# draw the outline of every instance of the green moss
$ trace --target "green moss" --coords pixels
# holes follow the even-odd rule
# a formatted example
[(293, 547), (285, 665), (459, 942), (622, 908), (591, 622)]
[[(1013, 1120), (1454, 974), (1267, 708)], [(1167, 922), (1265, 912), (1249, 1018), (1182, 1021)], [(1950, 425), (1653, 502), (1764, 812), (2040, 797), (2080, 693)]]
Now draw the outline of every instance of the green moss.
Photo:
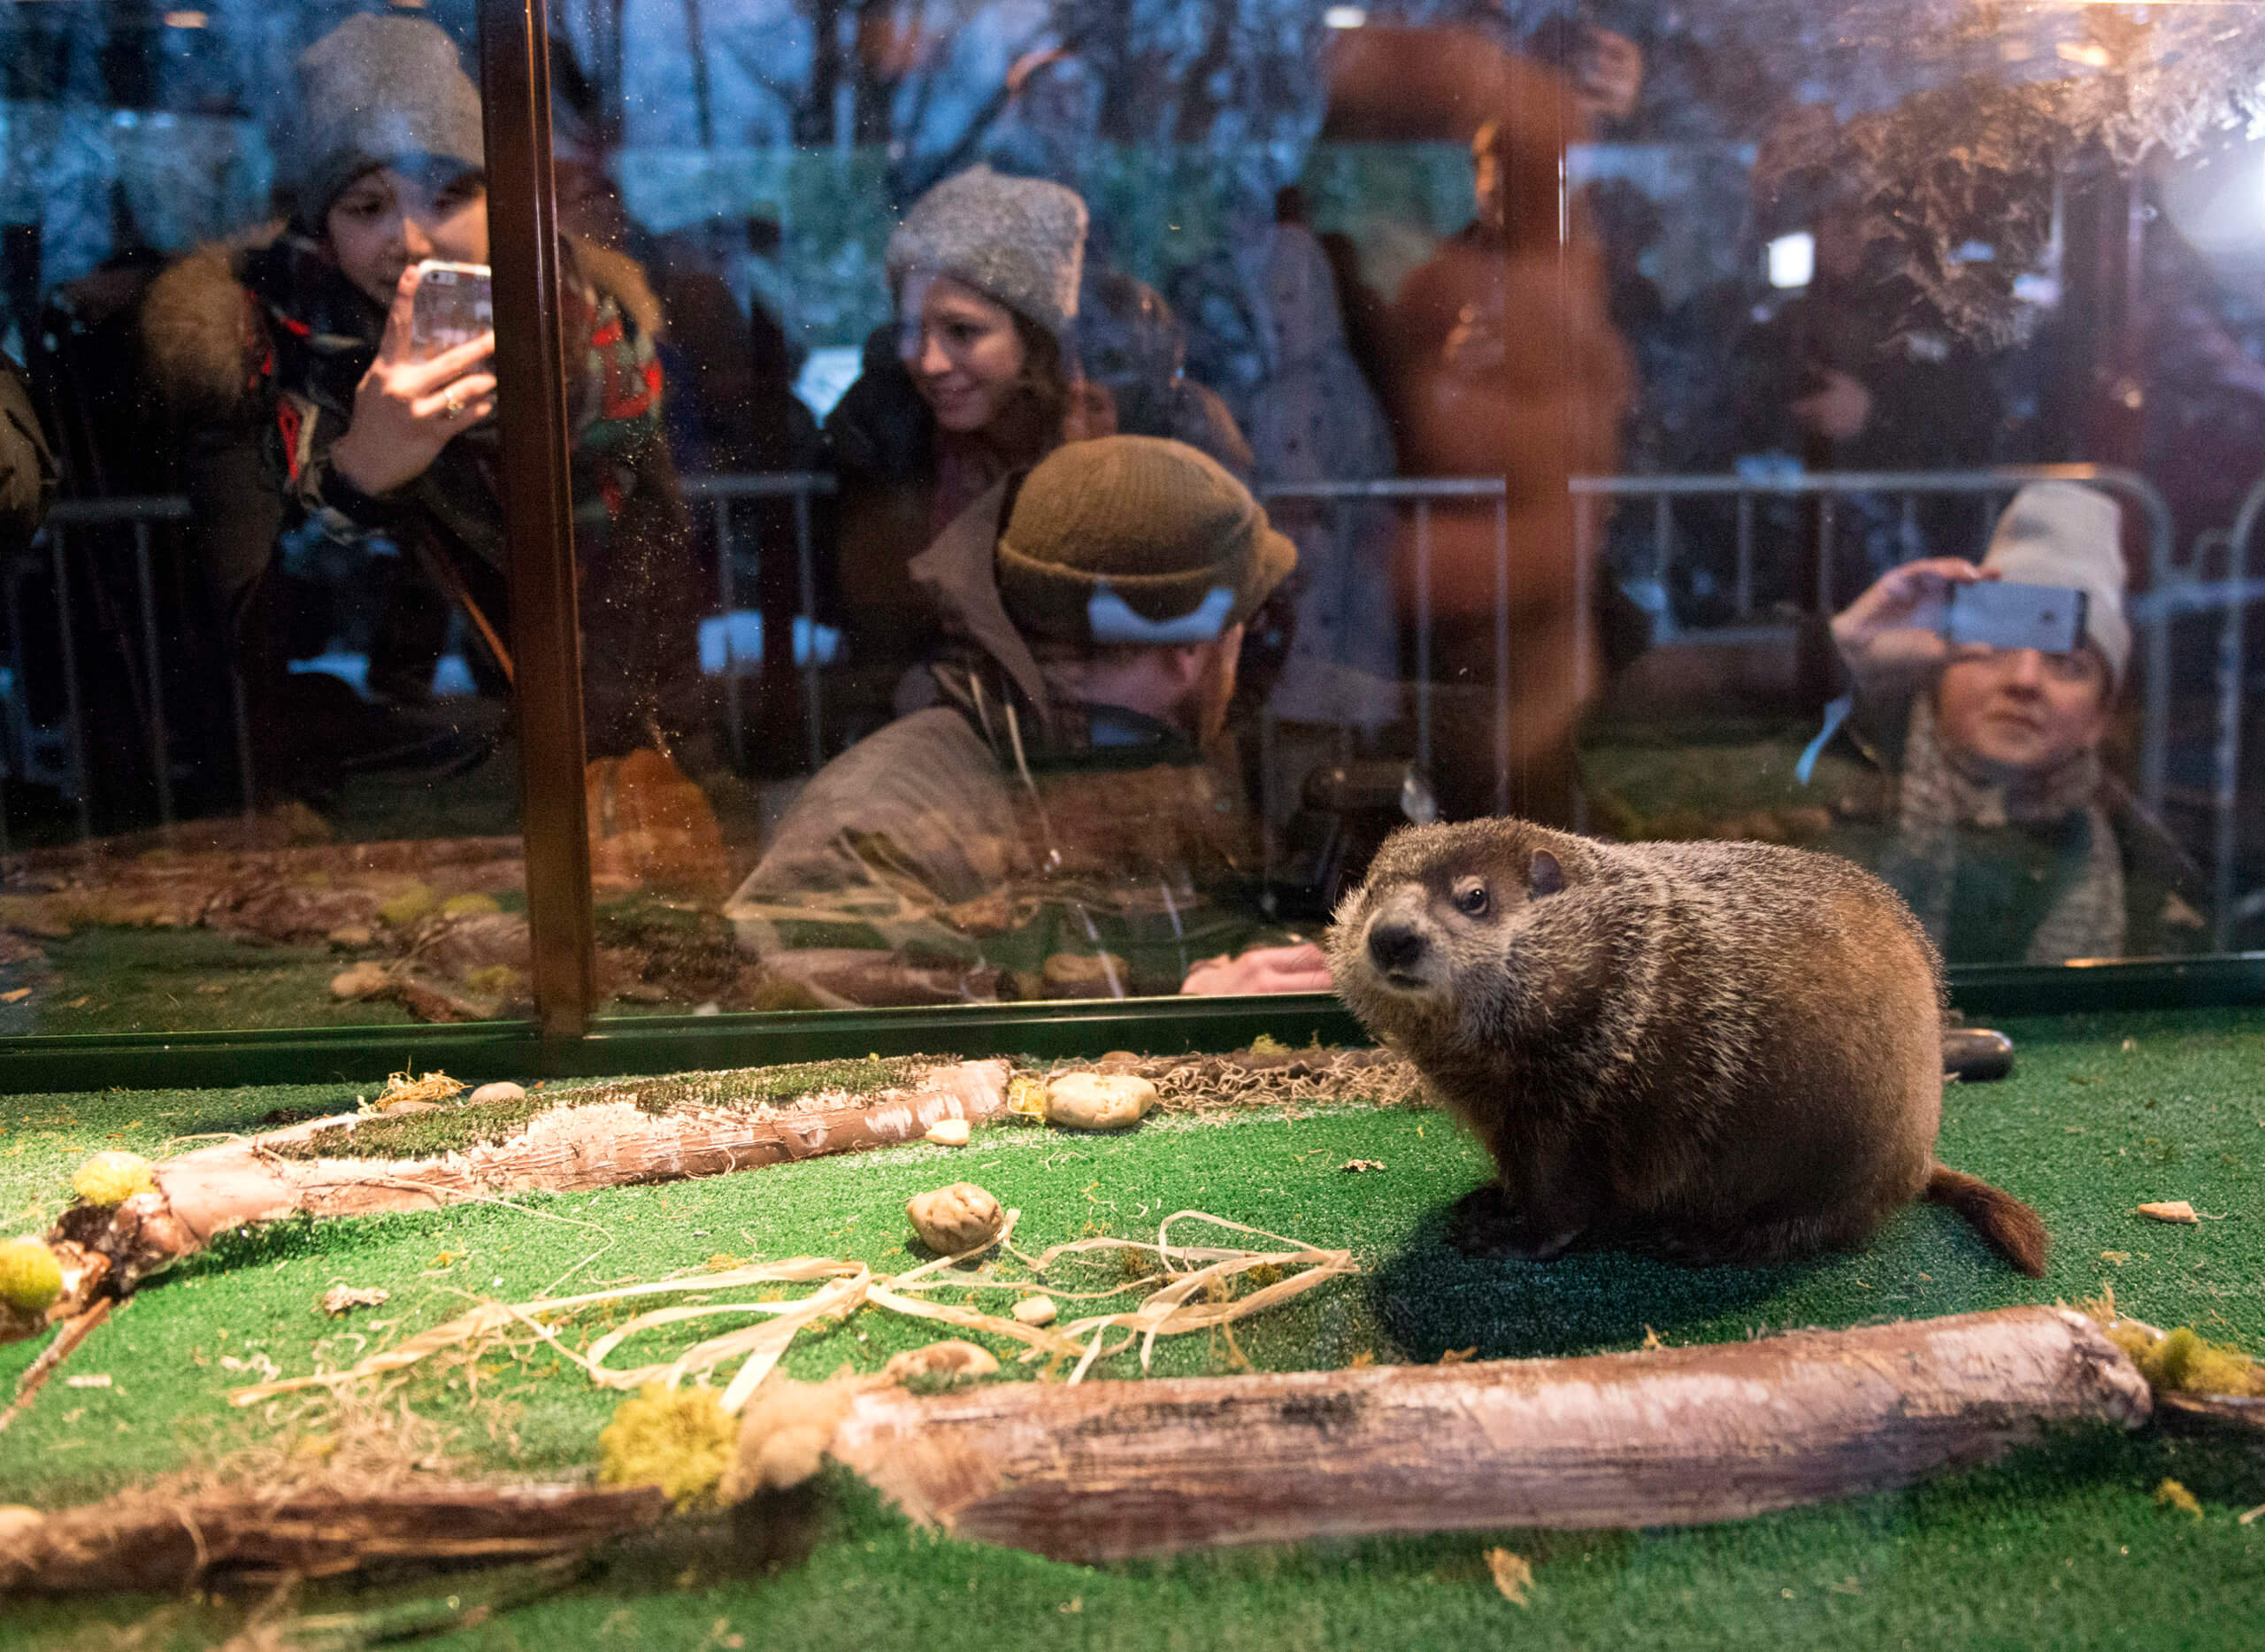
[(736, 1445), (737, 1424), (721, 1410), (719, 1391), (704, 1386), (672, 1389), (653, 1383), (620, 1404), (600, 1436), (600, 1484), (612, 1486), (658, 1485), (680, 1510), (710, 1504)]
[(755, 1109), (828, 1090), (862, 1095), (905, 1084), (940, 1058), (916, 1057), (833, 1061), (710, 1072), (529, 1091), (522, 1098), (449, 1107), (434, 1112), (364, 1118), (354, 1127), (279, 1144), (272, 1150), (288, 1158), (422, 1158), (509, 1141), (536, 1116), (561, 1106), (627, 1101), (656, 1117), (691, 1108)]
[(427, 886), (420, 882), (413, 885), (379, 907), (379, 918), (388, 926), (398, 929), (411, 926), (434, 911), (439, 906), (434, 892)]

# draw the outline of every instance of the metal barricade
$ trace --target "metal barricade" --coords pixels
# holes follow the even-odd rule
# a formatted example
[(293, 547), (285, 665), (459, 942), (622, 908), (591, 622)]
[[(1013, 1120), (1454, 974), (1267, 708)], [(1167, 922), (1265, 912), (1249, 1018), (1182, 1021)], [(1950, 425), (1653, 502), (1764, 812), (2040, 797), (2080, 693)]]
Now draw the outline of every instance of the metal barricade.
[(2261, 517), (2265, 517), (2265, 477), (2261, 477), (2247, 492), (2226, 535), (2227, 565), (2223, 580), (2166, 584), (2139, 603), (2154, 636), (2167, 639), (2169, 625), (2175, 617), (2215, 610), (2221, 619), (2214, 667), (2215, 722), (2212, 757), (2213, 950), (2229, 950), (2241, 895), (2237, 887), (2238, 788), (2243, 736), (2241, 723), (2246, 682), (2246, 611), (2250, 603), (2265, 601), (2265, 578), (2251, 575), (2253, 546)]
[[(1680, 499), (1731, 498), (1738, 504), (1736, 588), (1739, 614), (1751, 613), (1754, 556), (1754, 499), (1763, 497), (1812, 497), (1819, 500), (1818, 587), (1808, 597), (1809, 611), (1829, 615), (1837, 604), (1831, 575), (1835, 502), (1856, 495), (1901, 496), (1904, 522), (1911, 523), (1921, 497), (1971, 496), (1977, 503), (1977, 546), (1986, 543), (2002, 503), (2022, 487), (2040, 480), (2072, 480), (2099, 488), (2133, 507), (2145, 529), (2150, 589), (2165, 590), (2178, 580), (2171, 511), (2159, 491), (2141, 475), (2125, 468), (2085, 464), (2001, 467), (1962, 472), (1831, 472), (1746, 476), (1639, 476), (1575, 478), (1577, 564), (1585, 573), (1595, 556), (1595, 498), (1648, 498), (1654, 501), (1655, 566), (1663, 573), (1672, 553), (1672, 503)], [(2164, 622), (2150, 621), (2146, 639), (2140, 762), (2140, 795), (2150, 811), (2160, 811), (2165, 792), (2169, 738), (2169, 636)]]
[[(92, 792), (82, 688), (73, 616), (73, 589), (71, 548), (76, 534), (124, 525), (132, 528), (139, 639), (145, 686), (142, 712), (159, 820), (168, 826), (175, 820), (172, 741), (165, 702), (164, 652), (153, 564), (155, 526), (186, 522), (191, 516), (190, 502), (178, 495), (61, 501), (50, 511), (42, 531), (52, 580), (70, 778), (81, 841), (92, 836)], [(230, 672), (230, 701), (237, 751), (238, 780), (245, 811), (254, 807), (255, 786), (246, 705), (240, 680)], [(21, 616), (12, 615), (19, 623), (13, 629), (20, 681)]]
[[(755, 473), (718, 473), (684, 477), (681, 486), (687, 503), (709, 503), (716, 541), (719, 602), (726, 620), (724, 672), (727, 736), (735, 765), (745, 766), (744, 710), (729, 619), (738, 609), (738, 572), (731, 506), (740, 500), (791, 498), (794, 514), (799, 623), (809, 642), (803, 662), (804, 718), (808, 760), (813, 773), (824, 760), (821, 681), (817, 639), (816, 556), (813, 536), (812, 498), (835, 491), (835, 479), (827, 472), (783, 472)], [(768, 627), (762, 642), (766, 651), (781, 644)], [(795, 642), (795, 623), (789, 623), (784, 641), (791, 653)]]

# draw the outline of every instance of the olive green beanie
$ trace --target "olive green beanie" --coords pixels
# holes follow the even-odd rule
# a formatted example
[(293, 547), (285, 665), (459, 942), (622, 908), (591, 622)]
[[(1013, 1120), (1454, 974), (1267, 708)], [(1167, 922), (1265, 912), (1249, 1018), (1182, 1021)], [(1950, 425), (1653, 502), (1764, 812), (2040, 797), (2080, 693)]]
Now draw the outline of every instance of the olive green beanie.
[(1066, 444), (1040, 462), (1024, 480), (996, 545), (995, 565), (999, 594), (1015, 625), (1027, 635), (1083, 645), (1175, 645), (1209, 642), (1247, 619), (1295, 565), (1296, 551), (1243, 485), (1215, 460), (1185, 443), (1148, 436), (1117, 435)]

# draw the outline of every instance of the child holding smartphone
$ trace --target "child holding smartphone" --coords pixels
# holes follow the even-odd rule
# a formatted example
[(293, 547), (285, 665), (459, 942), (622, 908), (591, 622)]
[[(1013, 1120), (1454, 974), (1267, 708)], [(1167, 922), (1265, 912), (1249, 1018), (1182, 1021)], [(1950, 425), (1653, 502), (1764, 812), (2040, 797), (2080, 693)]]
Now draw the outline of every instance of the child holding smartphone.
[[(300, 58), (301, 126), (280, 152), (292, 158), (290, 218), (234, 243), (195, 251), (155, 283), (142, 320), (154, 373), (180, 421), (196, 538), (210, 580), (233, 621), (265, 781), (306, 792), (354, 765), (434, 769), (479, 758), (499, 717), (432, 701), (433, 675), (456, 612), (471, 621), (467, 661), (485, 697), (501, 698), (511, 679), (508, 585), (497, 486), (496, 391), (491, 332), (437, 350), (418, 336), (418, 281), (426, 263), (485, 267), (490, 261), (479, 96), (449, 37), (430, 21), (395, 14), (353, 17)], [(658, 309), (637, 265), (616, 253), (570, 240), (562, 262), (572, 404), (577, 411), (572, 471), (590, 749), (602, 756), (692, 732), (703, 717), (695, 634), (705, 591), (659, 419)], [(402, 553), (365, 566), (373, 584), (390, 569), (370, 650), (369, 704), (287, 669), (288, 660), (320, 651), (341, 626), (322, 589), (289, 575), (278, 541), (311, 524), (344, 546)]]
[[(1837, 788), (1838, 848), (1867, 863), (1905, 896), (1951, 962), (2055, 962), (2192, 949), (2203, 938), (2193, 872), (2156, 823), (2141, 818), (2103, 762), (2102, 749), (2131, 657), (2119, 506), (2108, 495), (2077, 482), (2040, 482), (2022, 489), (2000, 517), (1983, 562), (1930, 557), (1891, 570), (1832, 620), (1833, 635), (1853, 685), (1847, 734), (1870, 773)], [(1997, 642), (1961, 641), (1965, 607), (2012, 612)], [(2031, 589), (2034, 602), (1960, 604), (1958, 589), (1988, 580)]]

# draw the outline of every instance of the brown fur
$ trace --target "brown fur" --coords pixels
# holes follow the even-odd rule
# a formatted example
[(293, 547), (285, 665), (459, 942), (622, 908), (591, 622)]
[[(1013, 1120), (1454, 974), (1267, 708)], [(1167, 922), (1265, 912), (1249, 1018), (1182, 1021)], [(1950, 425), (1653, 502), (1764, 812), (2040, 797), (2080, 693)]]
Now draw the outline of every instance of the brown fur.
[[(1328, 945), (1338, 990), (1367, 1027), (1405, 1054), (1494, 1156), (1500, 1179), (1462, 1203), (1457, 1241), (1469, 1249), (1546, 1260), (1578, 1242), (1635, 1245), (1693, 1263), (1772, 1261), (1863, 1244), (1886, 1217), (1923, 1195), (1951, 1205), (2024, 1273), (2041, 1269), (2046, 1233), (2028, 1206), (1934, 1161), (1941, 1091), (1939, 959), (1908, 908), (1877, 878), (1839, 858), (1750, 842), (1609, 844), (1504, 818), (1401, 830), (1384, 845), (1361, 888), (1340, 907)], [(1483, 889), (1486, 910), (1467, 914), (1455, 901)]]

